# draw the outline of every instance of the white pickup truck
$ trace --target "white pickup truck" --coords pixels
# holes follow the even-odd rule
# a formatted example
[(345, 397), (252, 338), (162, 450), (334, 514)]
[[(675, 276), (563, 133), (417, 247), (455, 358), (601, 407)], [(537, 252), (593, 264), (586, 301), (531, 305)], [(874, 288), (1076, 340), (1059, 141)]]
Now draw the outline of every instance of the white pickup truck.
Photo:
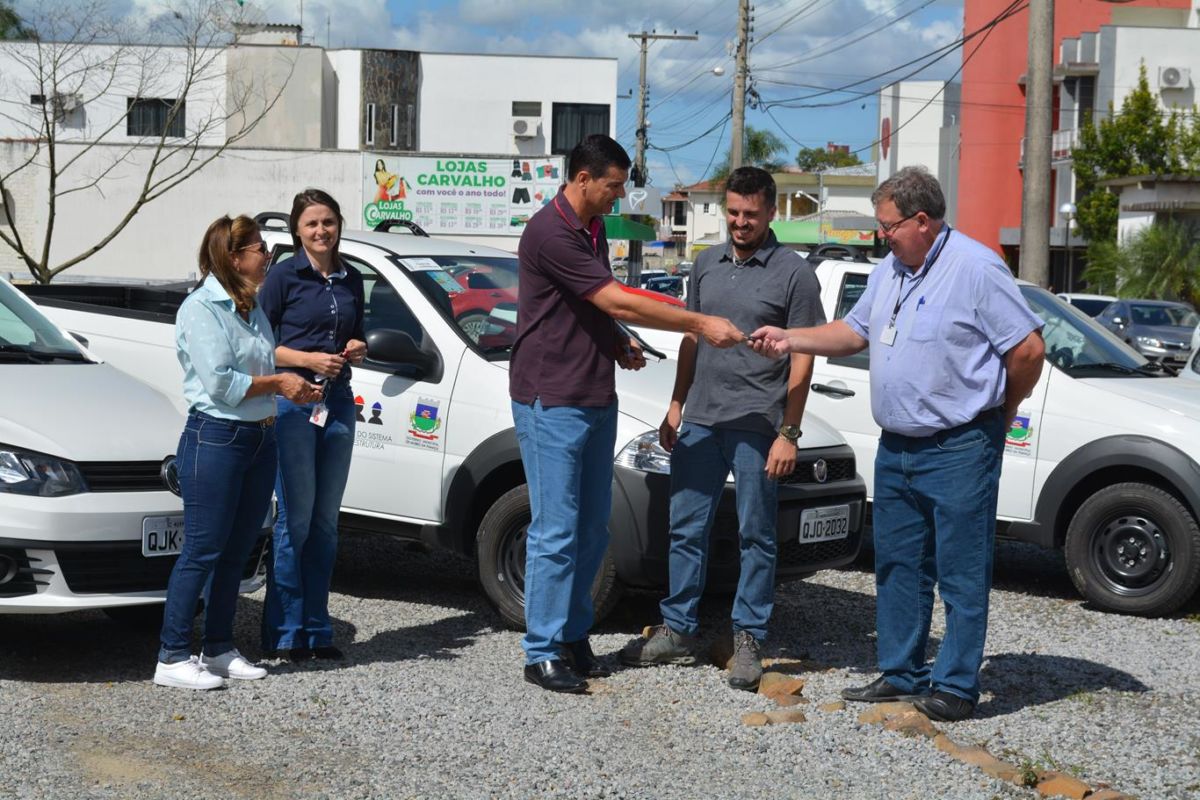
[[(346, 232), (340, 251), (364, 276), (369, 361), (354, 369), (352, 382), (360, 412), (342, 519), (343, 528), (398, 535), (477, 558), (479, 578), (486, 594), (508, 624), (523, 626), (524, 539), (530, 508), (508, 398), (508, 356), (514, 335), (517, 264), (511, 253), (429, 237), (415, 232)], [(599, 616), (611, 608), (621, 586), (663, 587), (667, 578), (669, 457), (657, 445), (657, 432), (674, 384), (674, 361), (652, 362), (640, 372), (618, 371), (619, 417), (609, 555), (593, 589)], [(779, 498), (779, 579), (786, 580), (850, 562), (858, 552), (865, 513), (865, 491), (852, 450), (835, 430), (811, 413), (804, 418), (804, 437), (795, 472), (783, 481)], [(121, 369), (172, 396), (182, 410), (181, 377), (174, 353), (173, 320), (186, 289), (66, 284), (27, 288), (40, 306), (64, 328), (88, 337), (93, 351)], [(709, 565), (710, 587), (735, 586), (739, 560), (731, 483), (718, 510)], [(292, 238), (278, 226), (278, 214), (260, 215), (273, 263), (292, 255)]]
[[(1069, 574), (1080, 593), (1098, 608), (1141, 615), (1166, 615), (1189, 600), (1200, 581), (1200, 384), (1172, 377), (1080, 312), (1051, 293), (1021, 281), (1018, 288), (1032, 309), (1044, 320), (1047, 366), (1030, 396), (1023, 402), (1006, 442), (998, 507), (1000, 536), (1064, 550)], [(879, 431), (872, 418), (868, 374), (868, 351), (847, 358), (816, 358), (809, 409), (829, 421), (850, 441), (872, 495), (874, 457)], [(872, 264), (827, 260), (816, 266), (827, 318), (842, 318), (864, 291)]]

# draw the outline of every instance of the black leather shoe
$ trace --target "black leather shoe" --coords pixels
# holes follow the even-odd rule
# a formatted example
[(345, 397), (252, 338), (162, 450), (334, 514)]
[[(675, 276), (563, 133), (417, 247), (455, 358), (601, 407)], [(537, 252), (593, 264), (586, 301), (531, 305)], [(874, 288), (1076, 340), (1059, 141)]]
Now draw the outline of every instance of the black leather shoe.
[(561, 646), (564, 661), (575, 674), (581, 679), (609, 677), (612, 672), (600, 662), (593, 653), (588, 638), (575, 642), (565, 643)]
[(344, 654), (337, 646), (328, 645), (326, 646), (320, 646), (313, 648), (312, 653), (313, 658), (320, 660), (344, 660)]
[(916, 698), (922, 696), (904, 692), (889, 682), (883, 675), (865, 686), (857, 687), (849, 687), (842, 690), (841, 695), (845, 700), (860, 702), (912, 701)]
[(931, 720), (945, 722), (956, 722), (970, 717), (974, 709), (974, 703), (953, 693), (936, 690), (930, 695), (917, 698), (912, 701), (915, 707)]
[(578, 677), (562, 660), (553, 659), (525, 666), (524, 671), (525, 680), (549, 691), (567, 693), (581, 693), (586, 691), (586, 682)]
[(296, 647), (287, 650), (287, 660), (294, 663), (299, 663), (313, 659), (313, 651), (306, 647)]

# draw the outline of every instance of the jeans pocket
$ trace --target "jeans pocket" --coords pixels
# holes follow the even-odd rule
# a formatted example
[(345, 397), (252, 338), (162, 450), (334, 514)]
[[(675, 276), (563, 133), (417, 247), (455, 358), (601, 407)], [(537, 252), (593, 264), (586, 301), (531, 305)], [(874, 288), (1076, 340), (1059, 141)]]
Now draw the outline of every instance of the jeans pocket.
[(984, 430), (979, 427), (972, 427), (966, 430), (953, 430), (940, 432), (934, 435), (938, 449), (944, 452), (953, 452), (962, 451), (981, 446), (987, 441), (987, 436)]
[(202, 445), (224, 447), (231, 445), (237, 438), (240, 428), (234, 424), (205, 419), (201, 424), (197, 432), (197, 442)]

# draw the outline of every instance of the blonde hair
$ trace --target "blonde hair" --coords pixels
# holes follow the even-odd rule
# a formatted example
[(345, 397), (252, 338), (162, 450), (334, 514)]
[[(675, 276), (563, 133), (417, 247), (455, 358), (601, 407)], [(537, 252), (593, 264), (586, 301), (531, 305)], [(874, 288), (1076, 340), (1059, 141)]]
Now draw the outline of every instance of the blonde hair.
[(235, 269), (232, 254), (253, 245), (253, 238), (258, 232), (258, 227), (254, 220), (243, 214), (231, 219), (227, 214), (213, 222), (206, 231), (199, 252), (199, 269), (202, 281), (210, 274), (214, 276), (233, 300), (238, 313), (248, 313), (253, 306), (258, 286)]

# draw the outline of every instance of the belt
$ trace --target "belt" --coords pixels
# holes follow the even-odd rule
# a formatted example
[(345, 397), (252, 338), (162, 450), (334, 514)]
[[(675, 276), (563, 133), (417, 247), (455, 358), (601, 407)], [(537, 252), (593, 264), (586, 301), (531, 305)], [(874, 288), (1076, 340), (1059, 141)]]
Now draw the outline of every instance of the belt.
[(239, 426), (254, 427), (265, 429), (273, 426), (276, 419), (274, 415), (260, 420), (240, 420), (217, 417), (200, 411), (192, 410), (190, 414), (199, 418), (216, 422)]

